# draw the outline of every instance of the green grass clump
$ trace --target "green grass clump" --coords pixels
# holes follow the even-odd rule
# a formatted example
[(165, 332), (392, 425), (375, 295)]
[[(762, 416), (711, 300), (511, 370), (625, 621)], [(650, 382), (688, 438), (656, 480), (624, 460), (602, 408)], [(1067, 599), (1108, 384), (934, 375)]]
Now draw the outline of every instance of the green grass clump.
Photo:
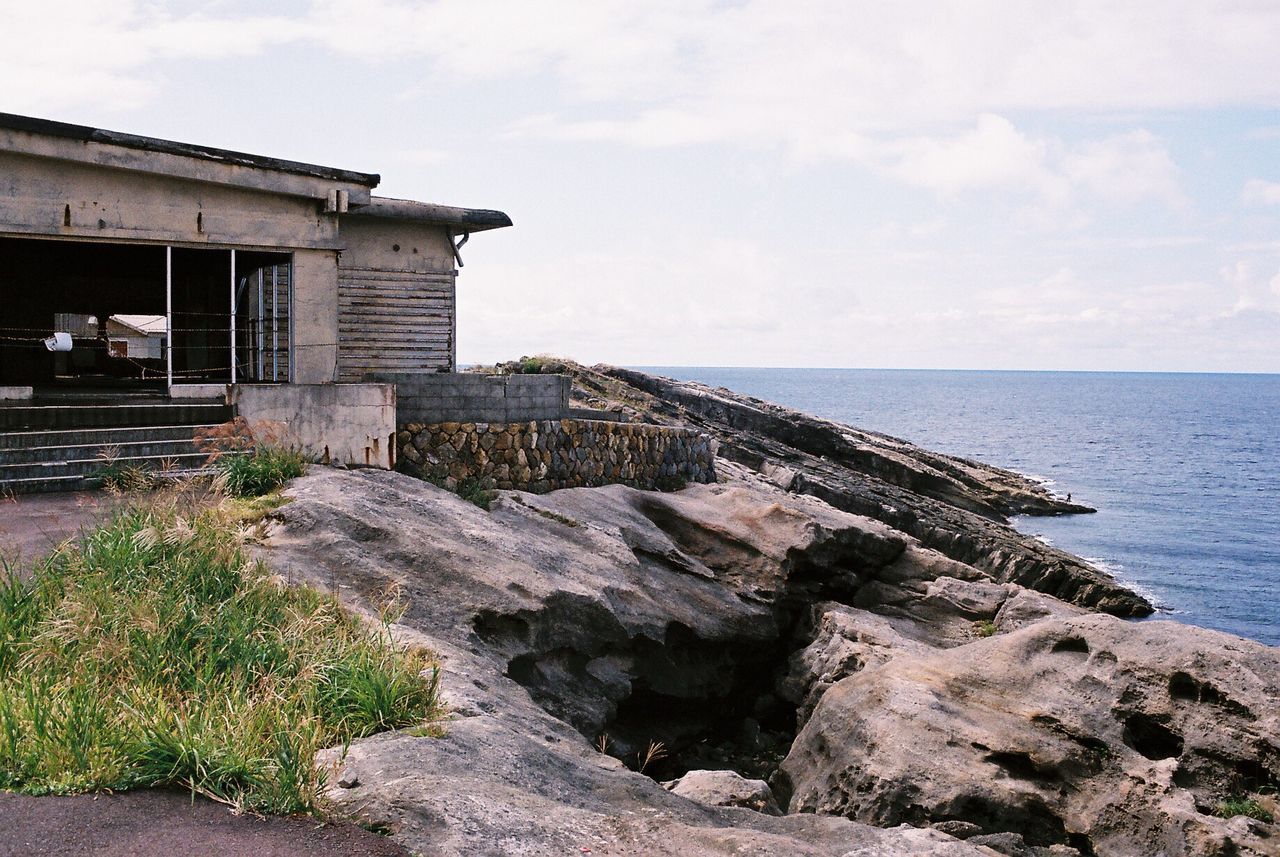
[(458, 482), (457, 493), (461, 498), (487, 511), (490, 509), (492, 501), (497, 497), (496, 492), (486, 487), (485, 481), (474, 477), (466, 477)]
[(1243, 796), (1236, 796), (1220, 802), (1214, 809), (1214, 815), (1227, 819), (1239, 816), (1245, 816), (1270, 824), (1274, 819), (1273, 815), (1255, 799)]
[(94, 472), (90, 478), (97, 480), (103, 488), (120, 493), (151, 490), (157, 486), (158, 482), (156, 475), (143, 468), (117, 461), (111, 461)]
[(228, 494), (238, 497), (254, 497), (266, 494), (283, 485), (287, 480), (301, 476), (305, 472), (306, 460), (301, 451), (280, 446), (262, 445), (244, 454), (224, 454), (217, 457), (215, 464), (221, 485)]
[(0, 577), (0, 787), (35, 795), (176, 785), (243, 809), (274, 814), (313, 810), (324, 775), (314, 768), (314, 752), (383, 730), (441, 719), (436, 662), (425, 651), (401, 649), (391, 640), (386, 623), (373, 631), (329, 596), (307, 588), (288, 587), (246, 556), (235, 520), (221, 509), (186, 518), (174, 509), (134, 509), (51, 556), (23, 580), (7, 569)]
[(982, 620), (974, 623), (973, 628), (975, 635), (981, 638), (991, 637), (997, 633), (997, 628), (993, 621), (987, 620)]

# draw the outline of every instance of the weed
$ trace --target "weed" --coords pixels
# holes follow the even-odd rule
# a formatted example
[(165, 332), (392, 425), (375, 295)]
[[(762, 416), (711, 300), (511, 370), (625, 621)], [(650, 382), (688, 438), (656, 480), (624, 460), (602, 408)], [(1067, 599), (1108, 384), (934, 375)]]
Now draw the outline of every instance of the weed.
[(270, 493), (292, 478), (300, 476), (305, 472), (306, 458), (299, 448), (288, 439), (285, 425), (269, 421), (261, 421), (251, 424), (242, 417), (196, 433), (196, 447), (209, 455), (208, 464), (216, 469), (215, 487), (233, 497), (255, 497)]
[(372, 631), (330, 597), (307, 588), (288, 588), (245, 554), (236, 517), (222, 508), (184, 516), (174, 505), (129, 510), (36, 566), (25, 580), (8, 570), (0, 580), (0, 787), (37, 795), (175, 785), (251, 811), (287, 813), (313, 809), (325, 775), (314, 767), (315, 750), (387, 729), (440, 718), (438, 669), (428, 652), (398, 648), (385, 624)]
[(222, 510), (227, 519), (235, 523), (248, 526), (258, 525), (273, 514), (277, 510), (293, 500), (277, 491), (255, 497), (229, 497), (222, 503)]
[(981, 620), (973, 624), (973, 630), (975, 635), (980, 638), (985, 638), (993, 636), (997, 633), (997, 628), (993, 621), (987, 620)]
[(1214, 808), (1213, 815), (1223, 818), (1232, 818), (1238, 816), (1245, 816), (1270, 824), (1274, 819), (1273, 814), (1254, 798), (1241, 795), (1236, 795), (1221, 802)]
[(444, 724), (439, 722), (434, 722), (408, 728), (403, 730), (404, 734), (421, 738), (426, 737), (438, 739), (445, 737), (448, 734)]
[(496, 492), (486, 487), (486, 483), (482, 480), (475, 477), (467, 477), (458, 482), (456, 492), (462, 499), (466, 500), (487, 511), (489, 510), (492, 502), (496, 497)]
[(673, 492), (681, 490), (685, 488), (687, 484), (687, 480), (681, 475), (659, 476), (655, 482), (655, 487), (658, 491), (665, 492)]
[(148, 470), (121, 460), (118, 445), (103, 446), (96, 459), (102, 464), (91, 474), (90, 479), (97, 480), (104, 489), (119, 493), (150, 490), (157, 486), (156, 476)]
[(581, 524), (576, 520), (567, 516), (552, 511), (541, 509), (537, 509), (538, 514), (543, 517), (571, 528), (577, 528)]
[(611, 740), (607, 733), (602, 733), (596, 738), (595, 747), (598, 752), (602, 754), (607, 754), (611, 744)]
[(667, 757), (665, 745), (663, 742), (651, 740), (648, 746), (645, 750), (637, 752), (637, 758), (638, 772), (643, 774), (649, 765)]

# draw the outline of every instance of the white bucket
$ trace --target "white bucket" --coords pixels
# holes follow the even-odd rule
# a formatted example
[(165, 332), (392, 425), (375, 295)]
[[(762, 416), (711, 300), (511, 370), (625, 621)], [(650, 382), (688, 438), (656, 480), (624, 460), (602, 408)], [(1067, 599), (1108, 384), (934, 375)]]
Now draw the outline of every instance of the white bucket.
[(47, 349), (51, 352), (70, 352), (72, 349), (72, 338), (70, 333), (66, 332), (55, 332), (52, 336), (45, 339), (44, 343)]

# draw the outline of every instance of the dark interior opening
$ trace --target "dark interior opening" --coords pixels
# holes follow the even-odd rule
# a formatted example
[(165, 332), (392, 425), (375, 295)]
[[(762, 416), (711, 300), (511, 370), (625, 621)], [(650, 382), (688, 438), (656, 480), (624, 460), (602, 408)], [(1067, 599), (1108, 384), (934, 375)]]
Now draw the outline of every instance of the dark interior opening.
[[(172, 248), (172, 343), (168, 335), (165, 246), (14, 238), (0, 239), (0, 385), (31, 386), (41, 391), (98, 390), (165, 390), (171, 351), (175, 384), (231, 381), (231, 251), (226, 249)], [(238, 252), (236, 260), (236, 358), (238, 380), (287, 381), (289, 376), (290, 253)], [(58, 332), (70, 335), (70, 350), (50, 351), (44, 340)]]

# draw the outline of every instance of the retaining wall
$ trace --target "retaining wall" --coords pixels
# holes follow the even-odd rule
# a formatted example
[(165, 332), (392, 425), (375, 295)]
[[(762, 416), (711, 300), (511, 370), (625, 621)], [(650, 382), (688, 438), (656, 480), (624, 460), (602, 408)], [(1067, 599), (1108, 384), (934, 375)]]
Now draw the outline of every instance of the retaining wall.
[(239, 384), (229, 388), (227, 402), (236, 407), (236, 413), (252, 423), (261, 421), (282, 424), (290, 442), (296, 443), (307, 453), (325, 462), (390, 469), (395, 466), (396, 406), (396, 389), (390, 384), (287, 384), (267, 385)]
[(450, 422), (517, 423), (539, 420), (558, 420), (568, 416), (570, 377), (560, 375), (483, 375), (470, 373), (378, 373), (367, 376), (374, 380), (396, 384), (398, 421), (402, 425), (409, 423), (430, 424)]
[(645, 489), (676, 487), (682, 482), (713, 482), (715, 445), (711, 438), (692, 430), (645, 424), (563, 419), (512, 423), (452, 422), (429, 424), (402, 422), (397, 437), (400, 470), (454, 490), (462, 480), (477, 480), (483, 488), (520, 489), (539, 493), (559, 488), (624, 484)]

